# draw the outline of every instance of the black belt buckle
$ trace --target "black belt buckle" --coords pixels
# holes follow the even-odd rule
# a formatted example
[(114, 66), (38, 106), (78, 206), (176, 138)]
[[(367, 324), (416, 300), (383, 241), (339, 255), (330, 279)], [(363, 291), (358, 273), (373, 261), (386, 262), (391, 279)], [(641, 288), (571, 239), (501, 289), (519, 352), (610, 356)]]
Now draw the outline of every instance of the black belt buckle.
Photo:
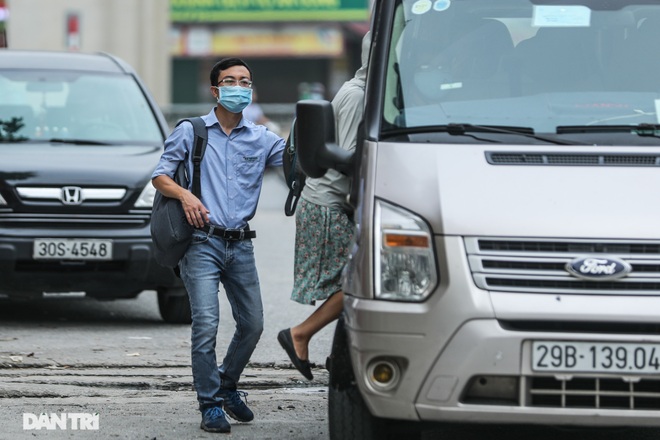
[(239, 241), (244, 239), (244, 229), (225, 229), (223, 232), (222, 238), (226, 240), (234, 240)]
[(238, 241), (243, 240), (247, 238), (254, 238), (255, 234), (249, 230), (249, 227), (242, 229), (226, 229), (218, 227), (214, 225), (210, 224), (211, 225), (205, 225), (200, 229), (206, 232), (210, 235), (213, 235), (229, 241)]

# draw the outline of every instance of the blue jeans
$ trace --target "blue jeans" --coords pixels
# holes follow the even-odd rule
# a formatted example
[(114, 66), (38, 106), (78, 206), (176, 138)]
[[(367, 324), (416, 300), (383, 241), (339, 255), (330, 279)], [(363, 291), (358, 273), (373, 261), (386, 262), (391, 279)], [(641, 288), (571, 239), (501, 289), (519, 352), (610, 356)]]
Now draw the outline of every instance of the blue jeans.
[[(201, 409), (219, 405), (223, 402), (219, 392), (221, 388), (235, 388), (243, 371), (249, 360), (263, 331), (263, 309), (259, 282), (251, 240), (228, 241), (201, 231), (194, 231), (193, 241), (180, 263), (181, 276), (189, 295), (192, 313), (191, 346), (193, 381)], [(221, 365), (218, 367), (216, 359), (216, 340), (220, 318), (218, 293), (220, 282), (224, 286), (236, 325), (234, 334)]]

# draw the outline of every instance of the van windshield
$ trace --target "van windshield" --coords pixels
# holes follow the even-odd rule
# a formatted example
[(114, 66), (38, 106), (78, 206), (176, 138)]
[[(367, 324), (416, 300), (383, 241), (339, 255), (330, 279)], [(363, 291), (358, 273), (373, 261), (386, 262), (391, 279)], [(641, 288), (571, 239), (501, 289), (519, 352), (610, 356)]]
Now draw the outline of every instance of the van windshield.
[(384, 113), (385, 129), (399, 131), (406, 128), (439, 127), (461, 124), (476, 126), (517, 127), (537, 134), (590, 133), (625, 131), (638, 135), (637, 127), (650, 127), (645, 136), (657, 145), (660, 122), (660, 57), (656, 54), (660, 43), (660, 3), (647, 1), (557, 0), (399, 0), (394, 17), (385, 88)]

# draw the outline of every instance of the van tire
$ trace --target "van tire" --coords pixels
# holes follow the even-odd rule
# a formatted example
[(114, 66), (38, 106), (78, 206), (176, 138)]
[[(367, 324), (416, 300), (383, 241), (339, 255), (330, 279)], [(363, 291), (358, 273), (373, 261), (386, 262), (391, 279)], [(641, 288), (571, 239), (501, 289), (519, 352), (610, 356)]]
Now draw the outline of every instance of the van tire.
[(172, 288), (158, 288), (157, 292), (159, 312), (164, 321), (173, 324), (189, 324), (192, 322), (191, 313), (191, 308), (187, 291), (182, 287), (176, 287)]
[(376, 440), (385, 438), (381, 423), (369, 412), (357, 386), (351, 364), (347, 338), (344, 328), (344, 320), (340, 318), (336, 326), (331, 355), (328, 361), (329, 371), (329, 385), (328, 406), (329, 434), (330, 440)]
[[(330, 440), (383, 440), (391, 438), (405, 438), (409, 440), (419, 439), (421, 434), (416, 423), (409, 423), (401, 421), (392, 421), (372, 416), (357, 386), (352, 368), (347, 337), (344, 325), (344, 321), (341, 316), (336, 326), (331, 355), (328, 360), (329, 380), (328, 410), (329, 430)], [(406, 426), (405, 432), (402, 433), (400, 429), (393, 429)]]

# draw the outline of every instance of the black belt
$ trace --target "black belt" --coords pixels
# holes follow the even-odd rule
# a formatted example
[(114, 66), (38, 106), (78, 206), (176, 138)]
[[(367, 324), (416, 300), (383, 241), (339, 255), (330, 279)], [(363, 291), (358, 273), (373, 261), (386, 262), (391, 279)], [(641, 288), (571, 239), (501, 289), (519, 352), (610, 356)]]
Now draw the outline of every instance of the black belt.
[(212, 225), (205, 225), (201, 228), (198, 228), (201, 230), (212, 235), (220, 237), (226, 240), (237, 241), (247, 239), (251, 239), (256, 237), (256, 231), (250, 230), (249, 226), (243, 229), (227, 229)]

